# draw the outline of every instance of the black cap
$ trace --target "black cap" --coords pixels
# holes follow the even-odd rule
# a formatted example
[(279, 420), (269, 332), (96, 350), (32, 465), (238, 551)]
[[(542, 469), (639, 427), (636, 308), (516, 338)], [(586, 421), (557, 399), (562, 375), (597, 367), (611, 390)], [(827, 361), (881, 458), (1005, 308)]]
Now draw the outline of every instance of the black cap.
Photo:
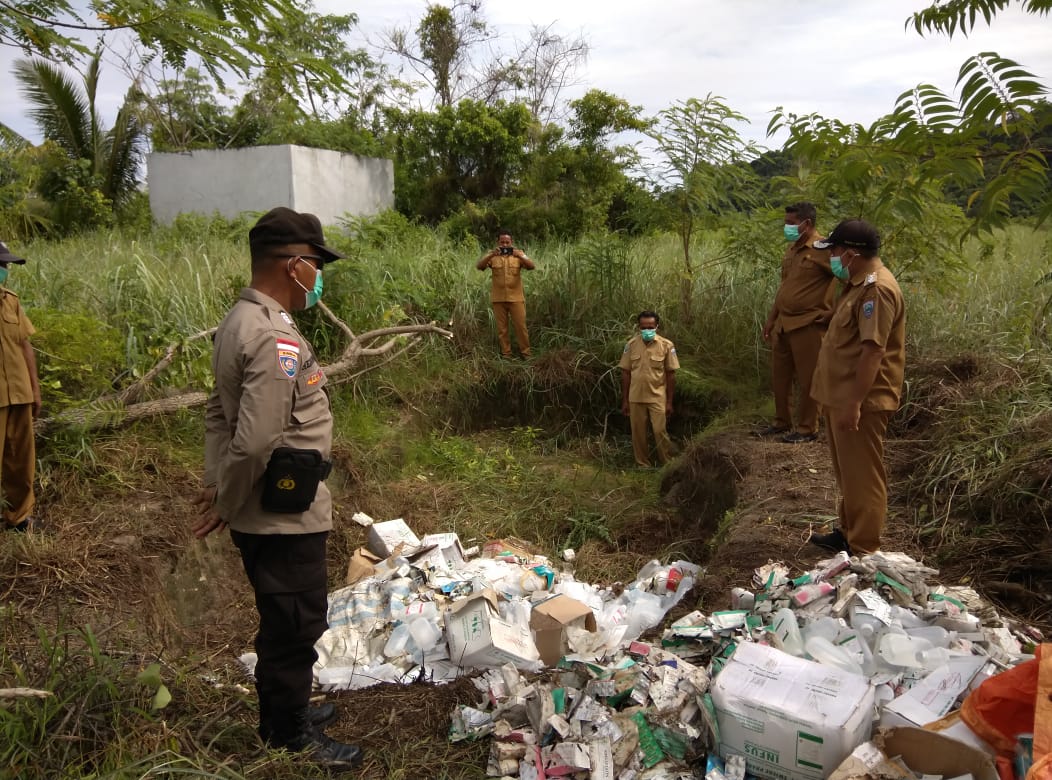
[(249, 233), (250, 246), (253, 252), (270, 247), (276, 247), (294, 244), (309, 244), (321, 254), (324, 262), (331, 262), (345, 256), (326, 246), (320, 221), (314, 214), (297, 212), (285, 207), (277, 207), (264, 214), (251, 229)]
[(5, 263), (25, 264), (26, 260), (11, 253), (6, 244), (0, 241), (0, 262)]
[(859, 219), (841, 221), (834, 229), (826, 239), (814, 242), (813, 246), (818, 249), (826, 249), (838, 246), (875, 251), (879, 250), (881, 241), (879, 234), (876, 229), (866, 221)]

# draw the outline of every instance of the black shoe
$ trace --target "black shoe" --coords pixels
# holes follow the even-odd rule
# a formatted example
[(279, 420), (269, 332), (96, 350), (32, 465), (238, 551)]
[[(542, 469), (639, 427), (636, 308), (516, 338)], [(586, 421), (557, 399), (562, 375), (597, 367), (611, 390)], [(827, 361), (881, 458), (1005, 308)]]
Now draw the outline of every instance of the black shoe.
[(267, 741), (270, 747), (278, 749), (283, 748), (292, 752), (302, 753), (307, 759), (319, 765), (336, 770), (351, 769), (362, 763), (363, 753), (359, 746), (342, 743), (332, 739), (311, 722), (315, 710), (324, 709), (320, 708), (305, 708), (294, 713), (291, 720), (286, 722), (286, 727), (291, 726), (293, 732), (276, 730)]
[(324, 702), (318, 705), (311, 705), (308, 709), (308, 720), (311, 725), (315, 727), (322, 727), (333, 721), (337, 717), (337, 712), (335, 704), (331, 702)]
[(768, 437), (786, 433), (791, 430), (788, 426), (777, 426), (771, 425), (763, 429), (756, 431), (753, 435), (760, 437)]
[(816, 433), (807, 434), (794, 431), (781, 437), (781, 442), (794, 444), (799, 443), (812, 442), (816, 441), (818, 437)]
[(316, 737), (304, 750), (312, 762), (331, 769), (351, 769), (361, 765), (363, 758), (363, 753), (360, 746), (338, 742), (329, 737), (319, 730)]
[(847, 539), (839, 528), (836, 528), (829, 533), (823, 534), (812, 533), (808, 540), (811, 544), (831, 550), (835, 552), (847, 552), (850, 556), (851, 552)]
[(44, 522), (38, 518), (33, 516), (29, 516), (16, 525), (7, 527), (7, 529), (17, 533), (38, 532), (44, 530)]

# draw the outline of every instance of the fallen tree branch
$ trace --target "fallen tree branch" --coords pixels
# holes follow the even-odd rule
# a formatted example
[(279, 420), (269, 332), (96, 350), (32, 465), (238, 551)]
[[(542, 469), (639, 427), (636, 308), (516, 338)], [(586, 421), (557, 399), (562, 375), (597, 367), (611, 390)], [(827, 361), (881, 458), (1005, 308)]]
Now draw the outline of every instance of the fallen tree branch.
[[(160, 360), (137, 381), (117, 393), (102, 397), (85, 406), (65, 410), (52, 417), (36, 420), (35, 431), (39, 436), (61, 427), (76, 427), (84, 429), (112, 428), (139, 420), (205, 405), (209, 393), (193, 391), (146, 401), (139, 401), (155, 379), (175, 361), (188, 343), (210, 337), (217, 331), (215, 327), (191, 335), (169, 346)], [(327, 307), (319, 303), (323, 311), (350, 340), (337, 361), (322, 367), (330, 384), (337, 384), (351, 380), (388, 363), (405, 352), (426, 334), (434, 334), (452, 340), (453, 332), (439, 327), (435, 323), (391, 326), (373, 330), (357, 335)], [(352, 371), (362, 359), (387, 355), (385, 359), (356, 372)], [(370, 346), (383, 338), (388, 338), (381, 346)], [(402, 348), (389, 355), (401, 343)]]

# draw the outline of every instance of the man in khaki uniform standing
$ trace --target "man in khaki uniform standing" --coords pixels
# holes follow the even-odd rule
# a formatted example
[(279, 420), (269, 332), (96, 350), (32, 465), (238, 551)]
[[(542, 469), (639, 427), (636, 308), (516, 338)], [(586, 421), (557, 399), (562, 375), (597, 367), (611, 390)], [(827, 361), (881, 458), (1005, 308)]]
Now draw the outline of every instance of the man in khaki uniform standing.
[(878, 551), (887, 509), (887, 478), (883, 460), (884, 438), (889, 419), (899, 406), (905, 366), (905, 307), (899, 284), (879, 258), (880, 236), (874, 227), (861, 219), (841, 222), (820, 246), (831, 251), (831, 270), (846, 283), (822, 345), (812, 385), (813, 396), (824, 407), (835, 479), (841, 496), (838, 506), (839, 527), (827, 534), (812, 534), (810, 541), (824, 548), (863, 555)]
[[(782, 442), (793, 443), (815, 441), (818, 429), (818, 405), (811, 396), (811, 382), (823, 336), (832, 312), (836, 279), (831, 270), (828, 250), (815, 247), (820, 238), (815, 226), (816, 210), (812, 203), (800, 202), (786, 207), (783, 233), (786, 240), (791, 242), (783, 257), (780, 286), (762, 331), (763, 339), (771, 345), (772, 388), (775, 400), (775, 419), (760, 435), (782, 435)], [(794, 375), (799, 389), (799, 398), (794, 428), (790, 411)]]
[(638, 315), (637, 322), (640, 332), (625, 345), (619, 365), (622, 376), (622, 410), (630, 419), (634, 457), (639, 467), (651, 467), (647, 431), (648, 419), (653, 429), (658, 457), (663, 465), (671, 459), (672, 445), (666, 430), (667, 417), (672, 414), (675, 385), (675, 372), (680, 367), (673, 342), (657, 334), (660, 318), (655, 312), (647, 310)]
[(491, 301), (497, 326), (499, 344), (503, 357), (510, 357), (512, 353), (508, 324), (509, 318), (512, 322), (519, 351), (524, 358), (531, 354), (527, 323), (521, 270), (535, 270), (535, 264), (523, 251), (514, 247), (511, 234), (503, 230), (498, 237), (498, 246), (483, 256), (475, 266), (481, 271), (492, 269)]
[(255, 643), (258, 658), (255, 670), (259, 707), (259, 734), (269, 746), (304, 752), (312, 761), (334, 769), (349, 768), (361, 762), (359, 747), (333, 741), (319, 727), (336, 715), (332, 704), (310, 708), (316, 641), (327, 628), (326, 541), (332, 526), (332, 500), (323, 479), (328, 475), (333, 423), (325, 387), (326, 378), (312, 349), (287, 312), (309, 308), (321, 298), (323, 266), (344, 256), (325, 246), (320, 223), (316, 216), (278, 207), (263, 215), (249, 233), (252, 262), (252, 281), (219, 326), (214, 339), (213, 368), (216, 383), (206, 406), (205, 487), (196, 501), (202, 513), (192, 529), (198, 539), (229, 526), (254, 593), (260, 623)]
[(5, 244), (0, 241), (0, 504), (2, 508), (3, 525), (6, 529), (23, 532), (37, 528), (36, 518), (30, 515), (35, 505), (34, 483), (35, 473), (35, 443), (33, 422), (42, 407), (35, 355), (29, 338), (35, 331), (16, 295), (5, 287), (11, 264), (25, 265), (26, 260), (11, 253)]

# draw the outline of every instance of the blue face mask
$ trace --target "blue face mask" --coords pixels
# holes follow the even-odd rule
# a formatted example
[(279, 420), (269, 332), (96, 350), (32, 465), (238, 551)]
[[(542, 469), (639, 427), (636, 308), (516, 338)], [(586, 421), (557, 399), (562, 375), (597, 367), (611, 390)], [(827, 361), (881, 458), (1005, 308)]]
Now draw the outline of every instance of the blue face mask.
[(296, 283), (306, 292), (305, 309), (308, 309), (316, 305), (321, 300), (323, 289), (323, 276), (321, 268), (317, 268), (313, 289), (309, 290), (296, 279)]
[(8, 277), (9, 269), (6, 267), (0, 267), (0, 284), (4, 284)]
[(800, 236), (799, 231), (799, 226), (787, 224), (783, 226), (783, 233), (786, 241), (794, 241), (798, 240)]
[(830, 258), (831, 269), (834, 275), (839, 279), (846, 282), (850, 277), (850, 273), (848, 269), (843, 266), (841, 256), (834, 256)]
[(644, 342), (649, 342), (653, 341), (656, 337), (656, 328), (645, 328), (640, 330), (640, 334)]

